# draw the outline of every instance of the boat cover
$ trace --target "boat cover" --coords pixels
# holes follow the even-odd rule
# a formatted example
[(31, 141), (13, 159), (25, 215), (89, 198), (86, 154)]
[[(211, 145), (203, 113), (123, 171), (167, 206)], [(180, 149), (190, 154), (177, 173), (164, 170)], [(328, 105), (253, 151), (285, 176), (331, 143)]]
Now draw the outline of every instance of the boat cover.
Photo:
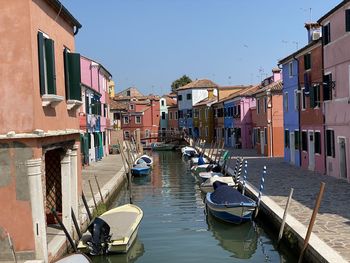
[(215, 190), (211, 195), (211, 199), (214, 203), (219, 204), (240, 203), (251, 203), (252, 201), (251, 199), (241, 194), (238, 190), (233, 188), (225, 183), (219, 182), (220, 181), (216, 181), (212, 184)]
[(204, 159), (201, 155), (198, 159), (198, 165), (201, 165), (206, 164)]

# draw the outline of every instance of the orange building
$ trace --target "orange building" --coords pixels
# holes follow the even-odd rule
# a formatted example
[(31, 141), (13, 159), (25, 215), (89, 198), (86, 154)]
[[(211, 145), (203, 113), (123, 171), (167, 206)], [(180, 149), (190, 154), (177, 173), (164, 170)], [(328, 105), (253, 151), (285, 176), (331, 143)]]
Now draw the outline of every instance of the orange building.
[[(47, 239), (47, 228), (53, 223), (51, 209), (55, 209), (61, 217), (68, 230), (72, 233), (71, 207), (78, 215), (78, 196), (81, 191), (81, 177), (79, 125), (77, 110), (81, 104), (80, 75), (80, 55), (74, 52), (75, 46), (74, 37), (81, 25), (58, 0), (13, 0), (1, 2), (0, 15), (1, 31), (0, 29), (1, 47), (4, 52), (0, 53), (1, 69), (1, 77), (0, 88), (1, 92), (0, 129), (0, 211), (0, 260), (12, 260), (11, 250), (8, 245), (7, 232), (12, 238), (18, 259), (39, 259), (47, 263), (56, 252)], [(64, 241), (56, 245), (66, 245)]]
[(256, 109), (253, 113), (252, 119), (254, 123), (253, 133), (254, 135), (253, 142), (259, 154), (272, 157), (283, 157), (284, 153), (284, 144), (283, 121), (283, 106), (282, 83), (280, 71), (279, 69), (274, 69), (271, 77), (267, 78), (261, 83), (260, 87), (253, 95), (256, 99)]

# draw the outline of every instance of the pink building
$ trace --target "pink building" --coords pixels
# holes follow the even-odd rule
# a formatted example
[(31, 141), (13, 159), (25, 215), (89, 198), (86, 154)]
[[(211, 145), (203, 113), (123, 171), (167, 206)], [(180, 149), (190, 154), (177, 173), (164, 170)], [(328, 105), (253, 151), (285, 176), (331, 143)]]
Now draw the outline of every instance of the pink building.
[(323, 33), (323, 49), (324, 63), (323, 92), (325, 121), (326, 153), (326, 162), (325, 160), (327, 174), (336, 177), (345, 179), (349, 181), (350, 175), (350, 154), (349, 150), (350, 124), (350, 95), (349, 74), (350, 54), (349, 50), (350, 42), (350, 0), (345, 0), (338, 5), (318, 20), (318, 23), (322, 25)]
[(109, 118), (109, 94), (108, 83), (112, 76), (101, 64), (86, 57), (81, 57), (80, 63), (81, 67), (82, 98), (83, 104), (80, 109), (80, 114), (81, 124), (80, 129), (85, 132), (81, 139), (82, 143), (82, 159), (84, 164), (88, 164), (92, 162), (100, 160), (109, 153), (110, 132), (111, 130)]
[(78, 108), (81, 104), (80, 73), (80, 55), (75, 52), (75, 36), (81, 25), (59, 1), (47, 0), (12, 0), (10, 1), (1, 1), (0, 16), (1, 31), (0, 29), (1, 48), (7, 51), (0, 54), (1, 76), (0, 89), (2, 94), (0, 108), (0, 208), (0, 261), (5, 260), (12, 261), (13, 259), (6, 237), (7, 233), (11, 236), (18, 259), (35, 259), (48, 263), (66, 244), (66, 240), (58, 237), (55, 246), (47, 236), (54, 222), (51, 210), (56, 210), (70, 233), (72, 232), (71, 208), (78, 216), (78, 197), (81, 191), (80, 139)]

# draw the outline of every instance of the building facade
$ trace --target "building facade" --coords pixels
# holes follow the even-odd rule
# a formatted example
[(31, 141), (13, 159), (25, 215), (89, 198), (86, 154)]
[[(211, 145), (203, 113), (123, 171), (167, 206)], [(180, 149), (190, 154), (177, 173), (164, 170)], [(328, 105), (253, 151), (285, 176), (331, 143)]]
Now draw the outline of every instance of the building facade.
[(1, 249), (0, 260), (13, 260), (7, 238), (1, 238), (8, 233), (12, 239), (18, 259), (38, 259), (47, 262), (56, 251), (47, 237), (47, 228), (54, 222), (51, 210), (56, 210), (70, 233), (72, 233), (71, 208), (78, 215), (78, 198), (81, 188), (80, 140), (78, 108), (81, 104), (80, 73), (80, 54), (74, 53), (75, 47), (74, 36), (82, 25), (57, 1), (49, 0), (26, 1), (22, 0), (4, 1), (0, 13), (2, 48), (6, 50), (0, 56), (2, 74), (0, 88), (2, 92), (0, 138), (1, 173), (0, 184), (0, 205), (2, 212), (0, 218), (0, 245)]
[(350, 0), (345, 0), (338, 5), (318, 20), (318, 22), (322, 27), (322, 37), (324, 65), (323, 80), (323, 96), (324, 104), (325, 126), (326, 159), (325, 162), (327, 174), (338, 178), (342, 178), (349, 181), (350, 167), (349, 153), (350, 121), (350, 103), (349, 105), (350, 97), (349, 72), (350, 54), (347, 49), (350, 43)]
[(209, 93), (209, 97), (199, 102), (193, 106), (193, 110), (194, 132), (194, 138), (199, 138), (206, 141), (211, 143), (213, 141), (214, 135), (214, 119), (213, 108), (210, 106), (214, 103), (217, 102), (217, 97), (212, 94), (214, 93), (210, 92)]

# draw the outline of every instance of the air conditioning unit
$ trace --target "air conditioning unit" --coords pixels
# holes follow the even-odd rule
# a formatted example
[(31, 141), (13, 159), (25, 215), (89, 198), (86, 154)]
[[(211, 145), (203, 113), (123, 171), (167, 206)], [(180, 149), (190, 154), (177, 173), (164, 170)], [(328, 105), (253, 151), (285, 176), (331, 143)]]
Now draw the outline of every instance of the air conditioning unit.
[(321, 36), (321, 31), (317, 30), (319, 31), (313, 31), (312, 34), (312, 39), (313, 41), (318, 40)]

